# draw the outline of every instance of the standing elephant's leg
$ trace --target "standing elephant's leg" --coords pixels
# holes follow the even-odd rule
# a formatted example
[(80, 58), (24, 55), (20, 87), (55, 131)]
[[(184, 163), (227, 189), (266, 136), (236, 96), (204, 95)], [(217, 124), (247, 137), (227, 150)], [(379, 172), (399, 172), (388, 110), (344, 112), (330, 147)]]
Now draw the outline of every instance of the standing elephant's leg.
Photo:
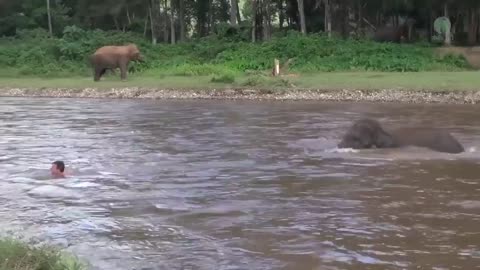
[(126, 80), (127, 73), (128, 69), (128, 60), (124, 59), (123, 58), (120, 62), (119, 66), (121, 73), (121, 79), (122, 81)]
[(99, 81), (101, 76), (102, 76), (102, 70), (104, 70), (100, 67), (95, 67), (94, 76), (94, 81)]
[(103, 69), (102, 69), (100, 73), (100, 77), (106, 74), (107, 69), (105, 68)]
[(94, 81), (98, 82), (103, 75), (104, 74), (106, 73), (104, 72), (108, 70), (105, 68), (98, 67), (96, 68), (95, 69), (95, 76)]
[(94, 81), (99, 81), (101, 77), (105, 74), (106, 70), (105, 68), (100, 67), (96, 67), (95, 70), (95, 74)]

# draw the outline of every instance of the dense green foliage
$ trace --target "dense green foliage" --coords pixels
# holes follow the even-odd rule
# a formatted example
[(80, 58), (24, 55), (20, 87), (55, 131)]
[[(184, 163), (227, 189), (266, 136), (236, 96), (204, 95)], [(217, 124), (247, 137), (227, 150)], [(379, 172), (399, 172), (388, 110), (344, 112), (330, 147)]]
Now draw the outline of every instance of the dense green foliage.
[(216, 36), (211, 36), (194, 41), (174, 45), (162, 44), (153, 45), (143, 37), (139, 35), (114, 31), (86, 31), (74, 26), (65, 28), (62, 38), (49, 37), (44, 30), (22, 31), (18, 37), (0, 39), (0, 68), (6, 70), (14, 70), (26, 75), (58, 76), (62, 74), (77, 75), (91, 75), (91, 70), (87, 57), (98, 47), (109, 44), (121, 44), (132, 42), (138, 44), (147, 61), (141, 63), (132, 63), (130, 69), (132, 73), (139, 72), (155, 75), (181, 75), (185, 76), (198, 75), (231, 75), (238, 72), (257, 71), (264, 71), (272, 69), (274, 57), (280, 59), (282, 63), (287, 59), (294, 58), (289, 70), (300, 72), (331, 71), (354, 71), (358, 70), (379, 71), (409, 71), (452, 70), (465, 68), (466, 64), (463, 59), (452, 57), (441, 59), (434, 58), (431, 48), (427, 45), (407, 45), (380, 43), (364, 40), (329, 38), (319, 34), (304, 36), (294, 31), (282, 37), (277, 37), (262, 43), (254, 43), (238, 41)]
[[(427, 40), (431, 39), (433, 20), (451, 8), (450, 14), (461, 14), (450, 17), (455, 34), (453, 38), (454, 43), (467, 38), (470, 44), (477, 43), (479, 21), (463, 20), (464, 16), (476, 16), (480, 1), (470, 0), (453, 1), (439, 0), (331, 0), (327, 1), (271, 0), (117, 0), (94, 1), (90, 0), (2, 0), (0, 6), (0, 76), (31, 75), (52, 76), (73, 75), (90, 76), (92, 72), (87, 59), (89, 55), (102, 45), (122, 44), (132, 42), (138, 44), (147, 61), (141, 63), (132, 63), (129, 71), (153, 76), (164, 75), (192, 76), (197, 75), (214, 75), (211, 82), (233, 82), (236, 73), (252, 71), (266, 72), (272, 69), (274, 58), (279, 58), (283, 64), (287, 59), (294, 58), (289, 70), (296, 72), (341, 71), (447, 71), (467, 68), (466, 60), (457, 57), (435, 58)], [(399, 26), (408, 18), (415, 20), (410, 38), (406, 44), (377, 43), (372, 41), (373, 30), (389, 25)], [(331, 33), (326, 33), (325, 18), (331, 18)], [(301, 27), (301, 15), (306, 23)], [(299, 8), (300, 2), (305, 8)]]
[(53, 248), (47, 247), (36, 248), (15, 240), (7, 239), (2, 239), (0, 242), (0, 270), (10, 270), (14, 269), (23, 270), (77, 270), (84, 269), (84, 266), (72, 258), (68, 258)]
[[(40, 28), (50, 30), (53, 35), (60, 37), (65, 26), (76, 25), (85, 29), (119, 30), (136, 32), (144, 35), (155, 41), (168, 43), (206, 36), (213, 34), (225, 25), (239, 25), (247, 33), (246, 38), (250, 40), (252, 29), (256, 34), (256, 40), (268, 40), (275, 31), (293, 30), (317, 33), (326, 31), (326, 18), (331, 18), (331, 32), (346, 36), (361, 36), (365, 33), (389, 24), (397, 25), (402, 23), (407, 17), (415, 20), (415, 28), (423, 30), (422, 39), (434, 36), (432, 24), (436, 18), (448, 14), (455, 33), (453, 39), (460, 42), (468, 37), (469, 45), (478, 43), (479, 10), (480, 1), (476, 0), (339, 0), (318, 0), (314, 1), (294, 0), (130, 0), (106, 0), (102, 1), (84, 0), (0, 0), (0, 36), (14, 36), (19, 30)], [(304, 18), (304, 28), (300, 18)], [(251, 22), (255, 18), (256, 23)]]

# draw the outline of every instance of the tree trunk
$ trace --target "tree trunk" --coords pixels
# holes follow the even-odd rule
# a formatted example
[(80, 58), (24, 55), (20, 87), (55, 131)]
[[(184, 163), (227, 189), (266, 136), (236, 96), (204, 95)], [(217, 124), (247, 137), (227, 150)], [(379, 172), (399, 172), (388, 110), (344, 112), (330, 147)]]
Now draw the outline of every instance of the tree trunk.
[(209, 0), (208, 17), (208, 35), (210, 35), (212, 33), (213, 29), (213, 0)]
[(237, 0), (231, 0), (230, 17), (230, 22), (231, 26), (237, 26), (237, 11), (238, 5)]
[(128, 24), (129, 25), (131, 25), (132, 21), (129, 13), (128, 4), (126, 7), (126, 13)]
[(119, 26), (118, 21), (115, 15), (112, 15), (112, 16), (114, 23), (115, 26), (117, 31), (120, 31), (120, 24)]
[(237, 20), (238, 24), (241, 24), (242, 20), (241, 21), (240, 11), (239, 7), (238, 0), (236, 2), (236, 10)]
[(433, 31), (433, 18), (432, 9), (430, 8), (428, 12), (428, 17), (429, 15), (428, 22), (428, 32), (427, 30), (428, 36), (428, 42), (430, 42), (432, 41)]
[(331, 15), (331, 11), (330, 0), (324, 0), (325, 8), (325, 31), (328, 35), (329, 39), (331, 36), (332, 24)]
[(256, 41), (256, 23), (257, 5), (257, 0), (252, 0), (252, 33), (251, 31), (252, 38), (252, 42), (255, 43)]
[(305, 20), (304, 5), (304, 1), (302, 0), (297, 0), (298, 5), (298, 9), (300, 20), (300, 29), (302, 34), (306, 34), (306, 24)]
[(344, 10), (343, 11), (345, 20), (344, 18), (343, 22), (344, 26), (343, 27), (343, 33), (345, 38), (350, 37), (356, 33), (356, 30), (352, 24), (355, 24), (355, 15), (354, 8), (350, 5), (346, 5), (348, 6), (344, 6)]
[(170, 3), (170, 12), (171, 10), (170, 22), (171, 40), (171, 44), (175, 44), (176, 39), (175, 34), (175, 23), (174, 8), (173, 1), (175, 0), (171, 0)]
[(157, 31), (156, 30), (154, 21), (155, 21), (152, 13), (152, 7), (154, 3), (154, 0), (152, 0), (152, 6), (149, 5), (148, 8), (150, 18), (151, 34), (152, 40), (152, 44), (155, 45), (157, 44), (157, 34), (156, 36)]
[(169, 38), (168, 27), (168, 5), (167, 0), (159, 0), (159, 5), (160, 15), (161, 17), (162, 11), (161, 13), (162, 7), (161, 8), (162, 1), (164, 1), (163, 14), (163, 27), (164, 39), (163, 37), (164, 42), (168, 43)]
[[(450, 46), (451, 44), (451, 27), (450, 29), (446, 29), (445, 37), (444, 41), (444, 45), (446, 46)], [(444, 16), (448, 18), (449, 18), (448, 9), (448, 5), (446, 2), (444, 5)]]
[(463, 28), (462, 27), (463, 31), (464, 32), (468, 32), (469, 28), (469, 23), (470, 19), (469, 16), (469, 12), (467, 11), (465, 11), (465, 16), (461, 16), (463, 17), (463, 24), (462, 22)]
[(179, 0), (179, 12), (180, 30), (180, 41), (183, 42), (184, 42), (186, 38), (185, 25), (185, 20), (184, 1), (186, 0)]
[(271, 19), (269, 5), (269, 0), (262, 0), (262, 24), (263, 36), (263, 40), (269, 40), (271, 36), (271, 26), (270, 17)]
[(471, 46), (475, 45), (477, 43), (478, 25), (478, 15), (477, 10), (473, 9), (469, 11), (469, 15), (470, 21), (469, 20), (468, 39), (468, 44)]
[(362, 1), (360, 0), (358, 2), (358, 11), (357, 26), (357, 30), (361, 31), (363, 22), (363, 14)]
[(270, 3), (268, 0), (267, 4), (268, 3), (266, 11), (267, 16), (268, 20), (267, 18), (268, 35), (268, 39), (271, 39), (272, 33), (272, 28), (273, 30), (272, 23), (272, 16), (270, 7)]
[(461, 11), (457, 11), (456, 14), (456, 18), (452, 24), (451, 31), (451, 40), (453, 41), (458, 29), (459, 25), (461, 25), (461, 21), (462, 20), (458, 19), (462, 17), (462, 13)]
[(147, 34), (147, 28), (150, 15), (150, 6), (148, 6), (147, 14), (146, 17), (144, 25), (144, 30), (143, 34), (145, 38)]
[(53, 31), (51, 15), (50, 2), (50, 0), (46, 0), (47, 10), (48, 24), (49, 32), (50, 36), (53, 36)]
[(278, 0), (280, 1), (277, 1), (279, 13), (279, 29), (281, 30), (283, 29), (283, 25), (285, 20), (283, 4), (283, 0)]

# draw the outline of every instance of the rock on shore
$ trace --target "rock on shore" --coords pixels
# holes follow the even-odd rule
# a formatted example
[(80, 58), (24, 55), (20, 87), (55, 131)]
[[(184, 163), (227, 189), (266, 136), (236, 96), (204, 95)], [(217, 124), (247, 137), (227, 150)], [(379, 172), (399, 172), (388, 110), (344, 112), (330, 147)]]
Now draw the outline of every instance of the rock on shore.
[(131, 87), (124, 88), (101, 89), (91, 88), (74, 89), (56, 88), (0, 88), (0, 96), (19, 97), (48, 97), (81, 98), (115, 98), (126, 99), (134, 98), (145, 99), (236, 99), (259, 100), (311, 100), (334, 101), (359, 101), (382, 102), (429, 103), (474, 104), (480, 102), (480, 91), (440, 90), (416, 90), (394, 89), (364, 90), (353, 90), (349, 89), (337, 90), (311, 89), (281, 89), (277, 90), (271, 89), (207, 89), (203, 90), (193, 89), (162, 89)]

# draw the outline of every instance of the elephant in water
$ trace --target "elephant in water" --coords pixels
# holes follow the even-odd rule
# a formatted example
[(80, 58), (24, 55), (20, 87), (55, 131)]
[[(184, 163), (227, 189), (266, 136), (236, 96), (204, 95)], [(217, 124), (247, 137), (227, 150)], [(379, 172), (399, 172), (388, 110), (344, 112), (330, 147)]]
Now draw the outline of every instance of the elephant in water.
[(389, 131), (384, 130), (378, 121), (371, 119), (362, 119), (357, 121), (351, 126), (338, 145), (338, 148), (366, 149), (371, 148), (396, 148), (406, 146), (410, 146), (425, 147), (438, 152), (455, 153), (459, 153), (464, 152), (464, 147), (449, 133), (444, 130), (439, 129), (417, 128), (401, 128)]

